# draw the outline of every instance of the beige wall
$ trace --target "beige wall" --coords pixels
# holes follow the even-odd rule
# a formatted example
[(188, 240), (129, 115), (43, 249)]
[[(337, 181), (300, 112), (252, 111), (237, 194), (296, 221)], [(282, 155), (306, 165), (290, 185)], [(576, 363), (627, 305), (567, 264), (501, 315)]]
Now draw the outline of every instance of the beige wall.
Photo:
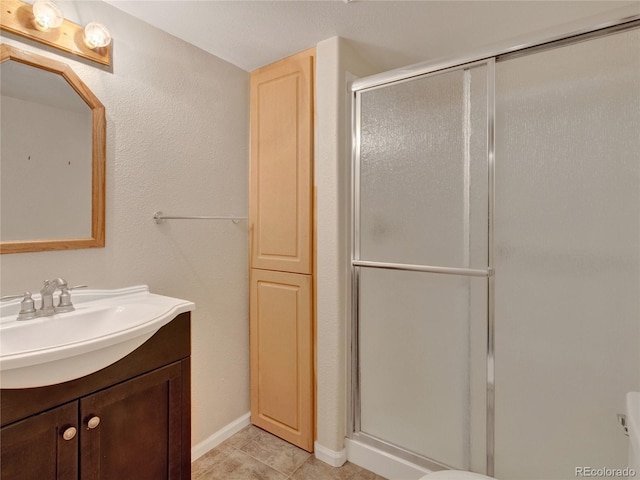
[(317, 204), (317, 422), (317, 441), (319, 445), (335, 452), (341, 451), (344, 447), (347, 413), (347, 356), (348, 346), (350, 277), (348, 268), (350, 251), (350, 193), (350, 100), (349, 83), (352, 78), (374, 74), (380, 71), (363, 61), (347, 41), (337, 36), (318, 43), (316, 53), (316, 163), (315, 180), (318, 193)]
[(106, 248), (59, 252), (1, 255), (1, 295), (29, 291), (38, 291), (44, 279), (61, 276), (71, 284), (86, 284), (98, 289), (148, 284), (152, 292), (188, 299), (197, 304), (192, 319), (192, 389), (193, 445), (249, 411), (247, 223), (234, 224), (226, 221), (175, 221), (156, 226), (151, 217), (156, 210), (181, 215), (247, 214), (248, 144), (248, 73), (230, 64), (127, 15), (103, 2), (58, 2), (68, 18), (82, 24), (98, 19), (109, 27), (114, 38), (112, 72), (4, 34), (2, 41), (70, 64), (106, 107), (107, 125), (107, 151)]

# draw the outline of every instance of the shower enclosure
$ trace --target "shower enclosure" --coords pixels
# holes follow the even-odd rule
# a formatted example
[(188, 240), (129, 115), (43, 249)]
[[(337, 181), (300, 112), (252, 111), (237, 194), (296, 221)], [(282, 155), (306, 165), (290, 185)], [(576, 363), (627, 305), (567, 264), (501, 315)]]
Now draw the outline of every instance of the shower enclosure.
[(575, 479), (577, 467), (621, 469), (626, 465), (627, 439), (618, 422), (627, 391), (640, 391), (640, 32), (637, 19), (605, 29), (484, 59), (405, 72), (404, 76), (377, 76), (354, 83), (354, 126), (352, 292), (352, 438), (430, 468), (445, 466), (495, 475), (499, 479)]

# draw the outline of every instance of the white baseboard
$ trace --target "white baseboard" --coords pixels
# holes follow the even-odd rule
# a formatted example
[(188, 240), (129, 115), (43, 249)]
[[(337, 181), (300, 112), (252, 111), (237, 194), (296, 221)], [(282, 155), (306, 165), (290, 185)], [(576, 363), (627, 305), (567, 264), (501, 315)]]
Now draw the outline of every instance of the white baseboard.
[(355, 440), (346, 438), (345, 442), (348, 461), (362, 467), (386, 478), (392, 480), (417, 480), (432, 471), (420, 466), (419, 466), (370, 446)]
[(194, 461), (224, 441), (250, 424), (250, 411), (225, 426), (203, 441), (192, 447), (191, 452), (191, 461)]
[(335, 451), (321, 445), (316, 441), (314, 444), (314, 452), (317, 459), (322, 461), (334, 467), (339, 467), (343, 465), (347, 460), (347, 454), (346, 449), (343, 448), (341, 451)]

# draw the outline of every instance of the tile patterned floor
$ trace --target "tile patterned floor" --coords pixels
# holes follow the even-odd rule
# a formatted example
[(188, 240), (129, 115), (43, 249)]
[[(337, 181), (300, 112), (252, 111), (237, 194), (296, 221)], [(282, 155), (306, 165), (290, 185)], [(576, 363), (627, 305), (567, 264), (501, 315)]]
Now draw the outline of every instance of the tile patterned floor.
[(334, 468), (318, 460), (312, 455), (259, 428), (250, 425), (198, 459), (192, 465), (192, 480), (385, 480), (384, 478), (348, 462), (340, 468)]

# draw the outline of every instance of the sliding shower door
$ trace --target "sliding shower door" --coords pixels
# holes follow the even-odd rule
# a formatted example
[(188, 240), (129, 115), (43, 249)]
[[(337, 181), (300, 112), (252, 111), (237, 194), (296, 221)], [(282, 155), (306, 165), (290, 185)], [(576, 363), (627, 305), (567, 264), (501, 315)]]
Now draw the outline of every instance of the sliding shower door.
[(356, 88), (352, 275), (353, 281), (353, 438), (428, 467), (445, 466), (493, 474), (500, 480), (567, 480), (581, 476), (620, 471), (627, 465), (628, 440), (617, 416), (625, 413), (626, 392), (640, 390), (640, 22), (636, 21), (501, 55), (493, 60), (415, 76), (386, 83), (365, 82)]
[(488, 278), (488, 118), (489, 114), (488, 71), (494, 66), (481, 63), (357, 92), (355, 101), (357, 134), (354, 173), (354, 237), (353, 260), (356, 367), (354, 371), (354, 437), (427, 466), (439, 465), (485, 470), (487, 300)]
[(496, 427), (495, 436), (496, 477), (502, 479), (571, 479), (579, 476), (576, 468), (611, 469), (626, 467), (628, 439), (617, 421), (617, 413), (624, 413), (626, 392), (640, 390), (640, 30), (636, 29), (522, 56), (499, 58), (496, 67), (495, 338)]

